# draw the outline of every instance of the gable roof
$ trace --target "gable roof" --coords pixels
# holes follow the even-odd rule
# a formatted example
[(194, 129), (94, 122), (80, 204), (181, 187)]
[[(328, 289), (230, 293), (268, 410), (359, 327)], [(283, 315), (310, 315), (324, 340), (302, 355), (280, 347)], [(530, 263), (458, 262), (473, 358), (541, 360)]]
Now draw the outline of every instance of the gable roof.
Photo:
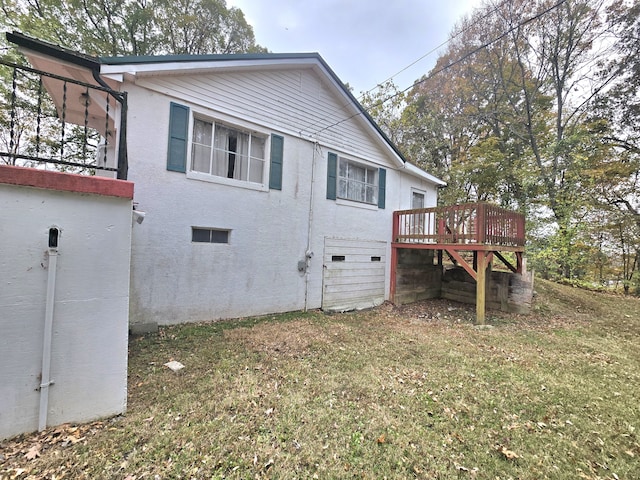
[(7, 40), (26, 50), (90, 70), (97, 83), (106, 86), (106, 79), (100, 76), (118, 73), (123, 74), (127, 72), (127, 66), (135, 66), (136, 73), (156, 74), (174, 72), (178, 73), (201, 72), (213, 69), (238, 69), (258, 66), (270, 68), (284, 67), (309, 66), (321, 72), (329, 81), (337, 92), (348, 100), (354, 112), (350, 118), (360, 115), (365, 119), (367, 124), (391, 152), (396, 159), (398, 166), (407, 167), (408, 172), (436, 185), (443, 186), (446, 182), (410, 164), (394, 143), (389, 138), (324, 60), (319, 53), (280, 53), (181, 55), (98, 57), (87, 55), (14, 32), (6, 34)]

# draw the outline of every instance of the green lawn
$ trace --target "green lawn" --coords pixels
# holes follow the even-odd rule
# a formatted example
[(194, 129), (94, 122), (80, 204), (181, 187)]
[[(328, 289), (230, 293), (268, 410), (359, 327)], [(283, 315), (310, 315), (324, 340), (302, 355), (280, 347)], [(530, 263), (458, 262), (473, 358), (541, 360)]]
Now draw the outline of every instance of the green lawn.
[[(487, 328), (473, 326), (473, 308), (438, 300), (398, 308), (388, 305), (366, 312), (326, 315), (316, 311), (200, 325), (165, 328), (157, 335), (132, 339), (130, 348), (129, 402), (126, 416), (82, 426), (67, 426), (6, 441), (0, 445), (0, 478), (63, 478), (170, 479), (348, 478), (599, 479), (640, 479), (640, 300), (598, 294), (537, 280), (534, 312), (526, 317), (489, 312)], [(162, 365), (175, 358), (186, 366), (177, 374)]]

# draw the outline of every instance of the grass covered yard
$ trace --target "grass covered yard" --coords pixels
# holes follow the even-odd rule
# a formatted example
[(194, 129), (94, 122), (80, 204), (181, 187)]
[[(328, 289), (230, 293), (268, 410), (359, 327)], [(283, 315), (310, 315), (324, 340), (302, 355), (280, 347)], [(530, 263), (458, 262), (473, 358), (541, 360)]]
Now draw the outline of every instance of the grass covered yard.
[[(208, 479), (213, 478), (346, 478), (601, 479), (640, 479), (640, 300), (609, 296), (538, 281), (534, 312), (526, 317), (489, 312), (487, 328), (473, 326), (473, 308), (438, 300), (398, 308), (388, 305), (367, 312), (327, 315), (317, 312), (289, 314), (216, 323), (165, 328), (157, 335), (130, 340), (129, 402), (126, 416), (85, 425), (59, 427), (0, 443), (0, 478)], [(186, 366), (177, 374), (162, 365), (172, 359)]]

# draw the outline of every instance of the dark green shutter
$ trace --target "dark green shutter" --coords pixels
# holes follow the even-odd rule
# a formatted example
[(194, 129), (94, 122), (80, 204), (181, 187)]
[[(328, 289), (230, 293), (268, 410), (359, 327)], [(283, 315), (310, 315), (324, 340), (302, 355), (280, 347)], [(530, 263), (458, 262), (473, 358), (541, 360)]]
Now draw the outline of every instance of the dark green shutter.
[(386, 170), (383, 168), (379, 168), (379, 175), (378, 182), (379, 180), (378, 202), (378, 207), (382, 209), (386, 208), (385, 207), (386, 193)]
[(283, 160), (283, 147), (284, 137), (273, 134), (272, 133), (271, 138), (270, 174), (269, 185), (270, 189), (282, 190)]
[(336, 200), (337, 162), (337, 154), (333, 153), (329, 153), (328, 156), (327, 179), (327, 192), (326, 196), (328, 200), (329, 199)]
[(170, 112), (169, 139), (167, 161), (167, 170), (185, 173), (187, 160), (187, 145), (189, 118), (189, 108), (185, 106), (171, 102), (170, 107)]

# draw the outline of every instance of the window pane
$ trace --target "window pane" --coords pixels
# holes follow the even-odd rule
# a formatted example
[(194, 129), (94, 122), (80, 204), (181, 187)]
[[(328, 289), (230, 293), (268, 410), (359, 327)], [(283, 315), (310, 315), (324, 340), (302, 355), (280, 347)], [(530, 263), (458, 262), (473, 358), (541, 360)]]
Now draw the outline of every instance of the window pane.
[(230, 132), (228, 128), (217, 124), (215, 128), (213, 162), (211, 174), (216, 176), (227, 177), (229, 165), (229, 159), (228, 148), (230, 136)]
[(341, 198), (348, 198), (347, 185), (347, 180), (343, 178), (340, 178), (338, 182), (338, 189), (337, 196)]
[(209, 243), (210, 241), (211, 231), (208, 229), (192, 228), (192, 242), (202, 242)]
[(210, 173), (210, 163), (211, 147), (200, 145), (194, 144), (192, 150), (192, 170), (206, 173)]
[(225, 230), (211, 230), (211, 243), (228, 243), (229, 231)]
[(361, 182), (365, 182), (365, 169), (362, 167), (351, 164), (349, 166), (349, 171), (348, 178), (351, 179)]
[(259, 183), (263, 183), (264, 161), (252, 158), (250, 166), (249, 179), (250, 182)]
[(215, 141), (214, 148), (218, 150), (227, 151), (228, 148), (230, 129), (220, 125), (216, 125), (215, 132)]
[(235, 164), (233, 178), (246, 181), (248, 180), (249, 148), (249, 135), (241, 132), (235, 132), (236, 136), (235, 154)]
[(202, 172), (209, 173), (210, 167), (211, 144), (212, 138), (212, 123), (199, 119), (194, 119), (192, 146), (192, 170)]
[(339, 164), (339, 171), (338, 173), (340, 177), (347, 177), (347, 169), (348, 163), (346, 160), (340, 159)]
[(420, 208), (424, 208), (424, 193), (414, 192), (412, 194), (412, 208), (415, 209)]
[(378, 190), (371, 185), (367, 185), (366, 190), (366, 200), (364, 200), (368, 203), (377, 203), (377, 198), (376, 191)]
[(256, 159), (265, 160), (265, 147), (266, 143), (265, 138), (263, 138), (252, 135), (251, 140), (251, 157)]
[(198, 119), (194, 119), (194, 129), (193, 142), (196, 143), (211, 146), (212, 130), (212, 123), (208, 122)]

